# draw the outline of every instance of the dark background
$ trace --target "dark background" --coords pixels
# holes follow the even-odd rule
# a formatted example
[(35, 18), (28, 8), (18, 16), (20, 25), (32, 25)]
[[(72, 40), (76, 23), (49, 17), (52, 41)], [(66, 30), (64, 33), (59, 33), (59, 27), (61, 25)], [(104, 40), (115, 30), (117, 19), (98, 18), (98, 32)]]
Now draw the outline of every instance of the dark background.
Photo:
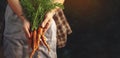
[[(70, 23), (71, 29), (72, 27), (73, 32), (72, 34), (68, 36), (68, 39), (66, 47), (59, 49), (58, 50), (58, 58), (120, 58), (120, 25), (120, 0), (66, 0), (65, 3), (65, 7), (64, 11), (69, 23)], [(0, 30), (3, 30), (4, 24), (4, 18), (3, 18), (5, 6), (7, 4), (4, 1), (6, 0), (0, 0)], [(0, 38), (3, 31), (0, 31)], [(5, 4), (3, 4), (4, 2)], [(1, 41), (1, 37), (0, 39)]]

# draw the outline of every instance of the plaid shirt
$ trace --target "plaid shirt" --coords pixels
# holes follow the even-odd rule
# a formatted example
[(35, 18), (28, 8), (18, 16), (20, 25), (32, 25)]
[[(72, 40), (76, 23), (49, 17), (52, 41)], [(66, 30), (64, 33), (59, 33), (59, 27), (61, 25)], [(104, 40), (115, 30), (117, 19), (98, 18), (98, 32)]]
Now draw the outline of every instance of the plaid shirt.
[(67, 21), (67, 20), (62, 9), (58, 9), (60, 10), (56, 10), (58, 11), (56, 12), (54, 17), (53, 17), (55, 21), (57, 28), (57, 47), (60, 48), (64, 47), (66, 43), (67, 39), (67, 35), (72, 33), (72, 31), (68, 22)]

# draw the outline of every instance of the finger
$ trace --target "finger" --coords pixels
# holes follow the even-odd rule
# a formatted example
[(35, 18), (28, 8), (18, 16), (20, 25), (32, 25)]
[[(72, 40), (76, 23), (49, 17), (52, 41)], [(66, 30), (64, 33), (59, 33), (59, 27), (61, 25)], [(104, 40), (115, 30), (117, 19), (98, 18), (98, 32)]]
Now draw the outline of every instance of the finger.
[(30, 38), (30, 33), (28, 28), (26, 31), (28, 38)]
[(46, 15), (44, 20), (41, 25), (42, 27), (46, 27), (45, 26), (49, 20), (49, 16)]
[(44, 19), (42, 26), (43, 27), (45, 27), (46, 23), (50, 20), (49, 19), (53, 18), (54, 13), (52, 12), (47, 12)]
[(43, 30), (44, 33), (48, 30), (51, 25), (51, 18), (46, 24)]
[(25, 28), (24, 27), (24, 31), (27, 38), (30, 38), (30, 34), (29, 29)]

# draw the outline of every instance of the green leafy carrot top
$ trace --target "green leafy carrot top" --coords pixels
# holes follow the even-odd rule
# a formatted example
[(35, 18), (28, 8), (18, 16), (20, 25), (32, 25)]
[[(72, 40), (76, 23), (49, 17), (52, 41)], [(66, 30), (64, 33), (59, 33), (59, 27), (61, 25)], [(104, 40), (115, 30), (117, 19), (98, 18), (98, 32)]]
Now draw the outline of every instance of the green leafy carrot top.
[(43, 20), (46, 13), (50, 11), (50, 10), (55, 8), (58, 7), (62, 8), (63, 10), (64, 6), (60, 3), (55, 2), (57, 3), (53, 3), (53, 0), (20, 0), (20, 2), (23, 8), (24, 14), (29, 21), (30, 21), (31, 27), (31, 31), (38, 29), (38, 27)]

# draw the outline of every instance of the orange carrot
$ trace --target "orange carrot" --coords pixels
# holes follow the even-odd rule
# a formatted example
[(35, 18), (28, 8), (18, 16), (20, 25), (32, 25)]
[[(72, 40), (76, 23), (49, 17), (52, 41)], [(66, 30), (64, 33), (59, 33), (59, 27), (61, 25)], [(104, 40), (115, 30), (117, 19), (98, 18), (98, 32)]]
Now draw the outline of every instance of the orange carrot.
[(37, 33), (35, 29), (33, 32), (33, 48), (34, 50), (36, 44), (36, 40), (37, 36), (36, 38)]
[(39, 47), (41, 41), (39, 40), (41, 39), (44, 45), (47, 47), (48, 51), (50, 51), (50, 48), (46, 41), (47, 38), (46, 38), (44, 34), (43, 29), (42, 27), (39, 27), (38, 30), (33, 30), (35, 31), (31, 32), (30, 45), (32, 49), (32, 51), (30, 55), (30, 58), (32, 58), (34, 54)]
[(30, 55), (30, 58), (32, 58), (33, 54), (34, 56), (36, 45), (36, 37), (37, 33), (35, 29), (33, 32), (32, 43), (32, 51)]
[(38, 29), (37, 38), (37, 42), (36, 42), (38, 47), (36, 48), (38, 48), (40, 44), (40, 40), (42, 32), (42, 30), (40, 26)]
[(50, 51), (49, 45), (47, 44), (46, 40), (47, 38), (42, 34), (41, 38), (46, 47), (47, 47), (48, 51)]

